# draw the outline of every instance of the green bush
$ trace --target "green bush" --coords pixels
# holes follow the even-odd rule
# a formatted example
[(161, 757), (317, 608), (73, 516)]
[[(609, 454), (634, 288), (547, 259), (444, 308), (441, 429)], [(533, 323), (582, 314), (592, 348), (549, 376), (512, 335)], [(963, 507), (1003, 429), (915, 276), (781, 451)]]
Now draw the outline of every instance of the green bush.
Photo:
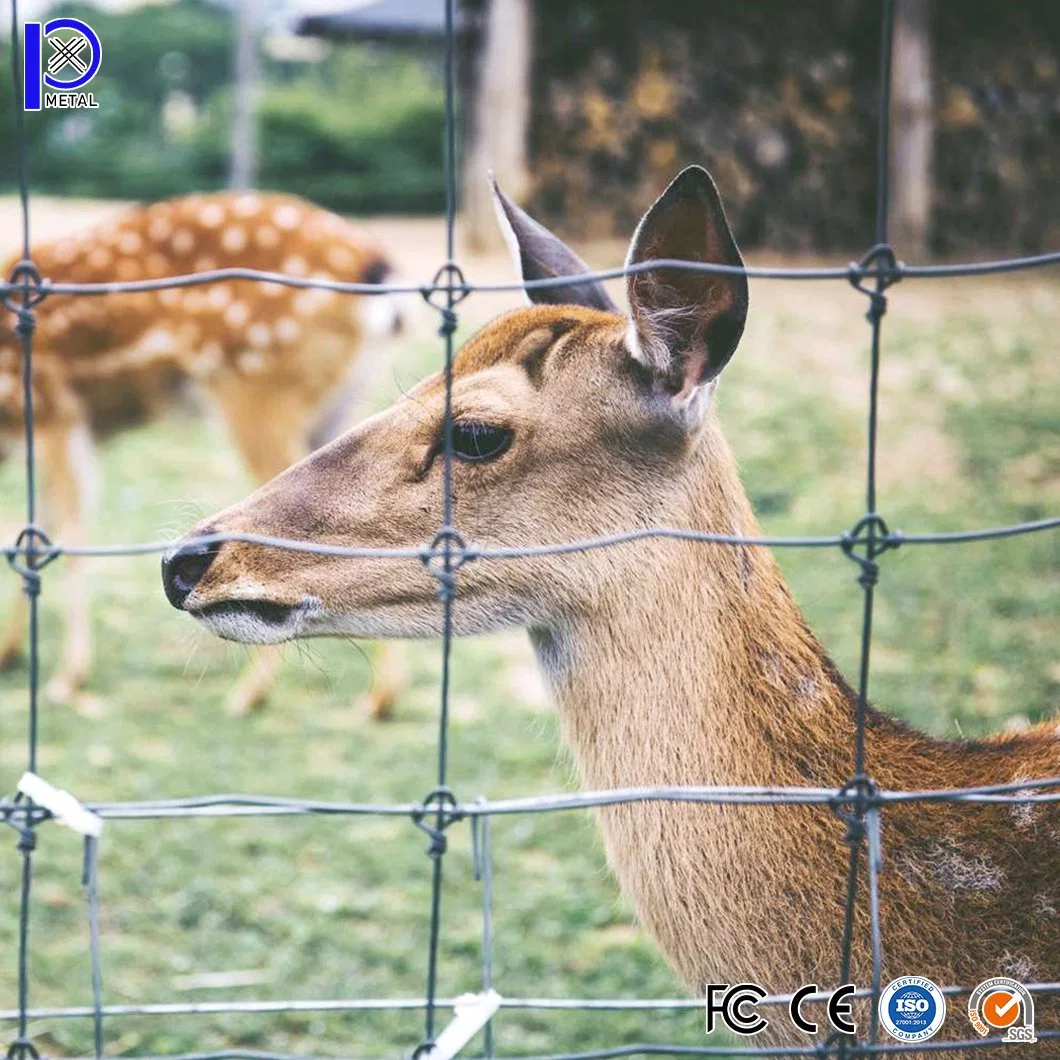
[[(444, 205), (442, 170), (442, 105), (438, 85), (423, 64), (409, 58), (368, 48), (336, 50), (325, 64), (286, 84), (272, 85), (263, 94), (260, 117), (262, 187), (294, 191), (336, 209), (355, 213), (436, 211)], [(222, 181), (226, 167), (231, 92), (215, 93), (196, 145), (197, 169), (214, 182)]]

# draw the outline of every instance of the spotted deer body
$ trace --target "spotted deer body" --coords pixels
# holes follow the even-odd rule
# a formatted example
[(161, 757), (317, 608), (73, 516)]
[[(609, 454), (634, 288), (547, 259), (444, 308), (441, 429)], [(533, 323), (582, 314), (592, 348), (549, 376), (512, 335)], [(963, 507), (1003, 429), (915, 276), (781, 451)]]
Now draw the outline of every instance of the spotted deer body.
[[(50, 294), (35, 308), (32, 384), (35, 427), (41, 453), (52, 535), (67, 544), (83, 543), (94, 478), (93, 442), (154, 417), (191, 383), (214, 400), (254, 479), (264, 482), (310, 450), (312, 442), (339, 426), (365, 331), (387, 331), (399, 322), (392, 301), (247, 280), (150, 291), (86, 296)], [(57, 283), (101, 283), (150, 280), (227, 268), (249, 268), (296, 277), (379, 284), (390, 270), (382, 252), (353, 223), (293, 196), (258, 193), (194, 195), (131, 209), (94, 229), (34, 247), (31, 259), (44, 279)], [(65, 594), (67, 634), (64, 658), (50, 688), (58, 698), (73, 698), (89, 675), (88, 598), (82, 570), (74, 568)], [(24, 430), (21, 349), (10, 318), (0, 334), (0, 431), (7, 440), (19, 438)], [(233, 694), (233, 707), (248, 707), (264, 696), (275, 665), (275, 655), (257, 661)], [(1, 652), (6, 662), (17, 656), (23, 622), (16, 614)]]
[[(527, 628), (587, 788), (737, 785), (840, 787), (852, 773), (857, 701), (800, 614), (768, 549), (650, 538), (600, 550), (469, 562), (460, 571), (452, 627), (459, 636), (519, 625)], [(758, 528), (711, 404), (714, 387), (742, 332), (748, 297), (744, 278), (663, 269), (629, 278), (630, 315), (619, 314), (602, 286), (570, 283), (534, 290), (536, 305), (501, 316), (468, 341), (455, 360), (452, 394), (454, 523), (468, 540), (486, 548), (555, 543), (641, 528), (669, 526), (754, 537)], [(837, 986), (849, 855), (845, 825), (828, 807), (677, 804), (663, 801), (603, 808), (599, 814), (609, 861), (644, 925), (690, 988), (751, 980), (780, 993), (808, 983)], [(1054, 980), (1060, 967), (1060, 814), (1054, 804), (962, 805), (889, 805), (883, 812), (884, 859), (880, 884), (886, 976), (924, 974), (942, 985), (974, 985), (992, 975)], [(335, 545), (410, 547), (431, 539), (441, 516), (444, 378), (433, 375), (393, 406), (290, 469), (241, 503), (200, 524), (199, 532), (258, 532)], [(192, 543), (166, 557), (163, 574), (168, 598), (222, 637), (253, 643), (341, 634), (389, 637), (438, 636), (442, 624), (432, 581), (417, 564), (374, 559), (351, 561), (229, 543), (207, 556)], [(1055, 720), (1029, 732), (975, 742), (933, 739), (869, 707), (865, 760), (882, 789), (927, 789), (1014, 782), (1060, 774), (1060, 731)], [(631, 246), (630, 263), (656, 258), (741, 264), (715, 190), (705, 171), (693, 168), (679, 176), (641, 223)], [(500, 195), (499, 208), (525, 280), (577, 274), (585, 266), (558, 241)], [(861, 987), (870, 983), (869, 920), (863, 859), (850, 977)], [(763, 1039), (801, 1038), (780, 1012)], [(958, 1010), (942, 1033), (967, 1038), (971, 1029)], [(1058, 1025), (1055, 1001), (1041, 1000), (1040, 1026)]]

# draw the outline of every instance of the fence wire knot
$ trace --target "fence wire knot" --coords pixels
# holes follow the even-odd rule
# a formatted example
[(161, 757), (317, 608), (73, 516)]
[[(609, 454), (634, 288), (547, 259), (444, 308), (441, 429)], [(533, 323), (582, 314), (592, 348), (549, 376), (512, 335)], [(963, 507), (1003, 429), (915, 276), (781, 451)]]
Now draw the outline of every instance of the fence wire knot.
[(29, 596), (34, 597), (39, 595), (41, 582), (40, 571), (58, 556), (59, 552), (45, 532), (33, 524), (29, 524), (22, 529), (16, 538), (13, 551), (7, 555), (8, 565), (23, 578), (24, 591)]
[(35, 851), (37, 843), (36, 833), (33, 829), (32, 825), (28, 824), (19, 830), (19, 839), (17, 845), (17, 849), (24, 855), (31, 854)]
[[(447, 848), (447, 839), (445, 832), (452, 824), (462, 820), (464, 816), (454, 795), (448, 787), (441, 786), (432, 790), (411, 814), (413, 823), (428, 836), (430, 841), (427, 852), (433, 859), (445, 855)], [(434, 824), (428, 823), (427, 818), (433, 816)]]
[(456, 594), (455, 573), (475, 556), (469, 549), (463, 536), (452, 526), (444, 526), (434, 536), (427, 550), (422, 553), (421, 560), (425, 569), (437, 581), (437, 595), (442, 601), (451, 600)]
[[(427, 303), (441, 314), (442, 320), (439, 332), (444, 338), (456, 332), (457, 316), (452, 310), (470, 294), (470, 288), (462, 270), (456, 262), (450, 260), (446, 262), (437, 270), (430, 284), (421, 289), (421, 295)], [(438, 302), (438, 295), (445, 295), (445, 302)]]
[(438, 329), (439, 336), (445, 338), (454, 334), (458, 326), (458, 317), (456, 313), (453, 309), (443, 307), (439, 309), (441, 316), (441, 322)]
[(873, 587), (877, 584), (879, 577), (879, 566), (875, 559), (888, 550), (898, 548), (902, 535), (891, 533), (883, 517), (876, 513), (868, 513), (861, 518), (852, 529), (842, 534), (840, 543), (843, 554), (859, 565), (858, 583), (865, 589)]
[(32, 1042), (25, 1038), (20, 1037), (13, 1041), (8, 1050), (6, 1056), (8, 1060), (40, 1060), (40, 1056), (39, 1052)]
[(40, 571), (55, 559), (59, 553), (46, 532), (31, 524), (20, 529), (15, 540), (14, 550), (7, 555), (7, 565), (22, 577), (22, 586), (27, 596), (34, 597), (40, 594)]
[(32, 335), (35, 327), (35, 316), (32, 311), (47, 295), (47, 290), (38, 268), (31, 260), (23, 259), (17, 262), (13, 268), (8, 283), (9, 289), (2, 301), (3, 307), (16, 315), (18, 319), (14, 329), (19, 336), (24, 338)]
[(847, 825), (845, 840), (850, 845), (859, 845), (865, 836), (865, 816), (869, 810), (879, 804), (879, 787), (867, 774), (859, 773), (851, 777), (830, 800), (830, 807), (837, 817)]
[[(893, 247), (885, 242), (872, 246), (859, 261), (850, 263), (848, 267), (848, 280), (854, 288), (868, 297), (870, 302), (866, 316), (870, 323), (875, 325), (881, 320), (887, 309), (886, 290), (902, 279), (905, 269), (905, 264), (897, 260)], [(868, 279), (875, 279), (875, 287), (865, 286)]]
[(18, 834), (20, 843), (24, 832), (34, 828), (52, 817), (49, 811), (35, 804), (19, 791), (13, 797), (4, 799), (4, 810), (2, 819), (4, 824)]

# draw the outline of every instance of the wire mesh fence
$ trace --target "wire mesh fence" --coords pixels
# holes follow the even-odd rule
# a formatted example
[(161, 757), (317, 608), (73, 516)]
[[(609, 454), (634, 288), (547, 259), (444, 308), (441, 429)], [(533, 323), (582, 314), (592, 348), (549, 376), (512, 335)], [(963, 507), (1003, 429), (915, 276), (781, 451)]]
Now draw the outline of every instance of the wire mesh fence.
[[(891, 530), (878, 510), (876, 468), (881, 327), (889, 288), (898, 281), (1001, 273), (1060, 264), (1060, 252), (991, 262), (911, 266), (898, 261), (888, 241), (888, 136), (893, 13), (891, 0), (882, 0), (874, 244), (859, 261), (844, 268), (733, 267), (662, 259), (565, 278), (506, 284), (470, 284), (455, 260), (456, 179), (455, 0), (445, 0), (445, 87), (446, 259), (430, 283), (420, 285), (344, 283), (241, 269), (224, 269), (156, 280), (92, 284), (45, 282), (31, 259), (25, 117), (16, 102), (14, 139), (22, 207), (22, 258), (1, 290), (21, 344), (26, 456), (26, 524), (13, 545), (2, 548), (29, 601), (29, 646), (27, 772), (36, 773), (38, 763), (39, 603), (45, 566), (62, 555), (112, 558), (164, 552), (172, 541), (89, 547), (52, 542), (38, 522), (32, 375), (35, 307), (50, 294), (93, 296), (199, 285), (238, 278), (358, 295), (418, 292), (437, 311), (444, 348), (443, 519), (433, 539), (414, 549), (344, 548), (254, 534), (215, 534), (197, 539), (203, 545), (237, 541), (291, 551), (357, 559), (419, 560), (434, 579), (442, 613), (442, 659), (435, 784), (421, 799), (398, 804), (344, 803), (234, 794), (93, 805), (90, 809), (103, 820), (326, 816), (407, 818), (426, 834), (432, 872), (423, 997), (201, 1002), (124, 1005), (103, 1003), (97, 836), (85, 835), (83, 880), (89, 928), (92, 1005), (32, 1008), (31, 890), (38, 831), (58, 814), (23, 794), (0, 801), (0, 816), (16, 832), (21, 861), (17, 965), (18, 1005), (0, 1016), (16, 1025), (8, 1060), (39, 1057), (28, 1026), (36, 1018), (93, 1020), (95, 1057), (105, 1056), (104, 1021), (127, 1016), (422, 1010), (425, 1033), (413, 1056), (429, 1055), (438, 1034), (439, 1014), (455, 1004), (437, 992), (447, 831), (461, 821), (471, 825), (476, 878), (482, 883), (482, 989), (493, 986), (491, 818), (660, 801), (709, 804), (830, 806), (846, 823), (849, 855), (843, 938), (837, 958), (838, 983), (849, 982), (862, 861), (867, 875), (872, 978), (855, 996), (872, 999), (870, 1023), (865, 1038), (836, 1034), (818, 1045), (765, 1047), (693, 1046), (648, 1042), (563, 1054), (549, 1060), (595, 1060), (636, 1055), (701, 1056), (853, 1057), (997, 1049), (1000, 1037), (908, 1044), (880, 1041), (877, 1013), (884, 954), (878, 881), (882, 854), (880, 819), (887, 806), (909, 802), (1024, 805), (1060, 803), (1060, 776), (945, 790), (883, 790), (872, 780), (865, 745), (874, 598), (881, 554), (900, 547), (956, 544), (1060, 529), (1060, 516), (987, 529), (911, 533)], [(783, 280), (845, 281), (866, 298), (871, 352), (868, 393), (865, 513), (850, 530), (817, 536), (740, 536), (661, 527), (539, 546), (484, 548), (465, 541), (453, 519), (453, 357), (459, 304), (473, 292), (531, 290), (621, 277), (662, 268)], [(839, 788), (720, 786), (624, 789), (501, 800), (462, 801), (448, 786), (449, 693), (454, 609), (464, 564), (603, 549), (650, 538), (669, 538), (715, 546), (838, 549), (854, 562), (863, 600), (855, 735), (849, 780)], [(702, 999), (613, 999), (502, 997), (500, 1010), (664, 1011), (701, 1008)], [(11, 0), (12, 66), (16, 101), (21, 99), (19, 0)], [(236, 1049), (185, 1055), (181, 1060), (222, 1060), (229, 1057), (287, 1060), (282, 1054)], [(1026, 983), (1032, 995), (1060, 994), (1060, 982)], [(484, 1055), (496, 1056), (491, 1024), (485, 1024)], [(944, 985), (948, 996), (969, 994), (972, 983)], [(1040, 1028), (1039, 1041), (1060, 1040), (1060, 1028)], [(761, 1005), (787, 1005), (792, 994), (766, 996)]]

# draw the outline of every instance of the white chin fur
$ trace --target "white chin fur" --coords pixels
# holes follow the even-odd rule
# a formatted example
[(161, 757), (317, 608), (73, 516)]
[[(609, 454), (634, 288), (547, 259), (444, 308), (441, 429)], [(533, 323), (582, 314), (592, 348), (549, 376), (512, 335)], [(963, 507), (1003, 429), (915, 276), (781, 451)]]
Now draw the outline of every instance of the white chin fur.
[(192, 612), (194, 618), (209, 631), (223, 639), (242, 643), (263, 645), (280, 643), (294, 639), (303, 634), (308, 620), (321, 609), (319, 602), (311, 597), (289, 612), (281, 622), (267, 621), (249, 610), (243, 610), (197, 613)]

